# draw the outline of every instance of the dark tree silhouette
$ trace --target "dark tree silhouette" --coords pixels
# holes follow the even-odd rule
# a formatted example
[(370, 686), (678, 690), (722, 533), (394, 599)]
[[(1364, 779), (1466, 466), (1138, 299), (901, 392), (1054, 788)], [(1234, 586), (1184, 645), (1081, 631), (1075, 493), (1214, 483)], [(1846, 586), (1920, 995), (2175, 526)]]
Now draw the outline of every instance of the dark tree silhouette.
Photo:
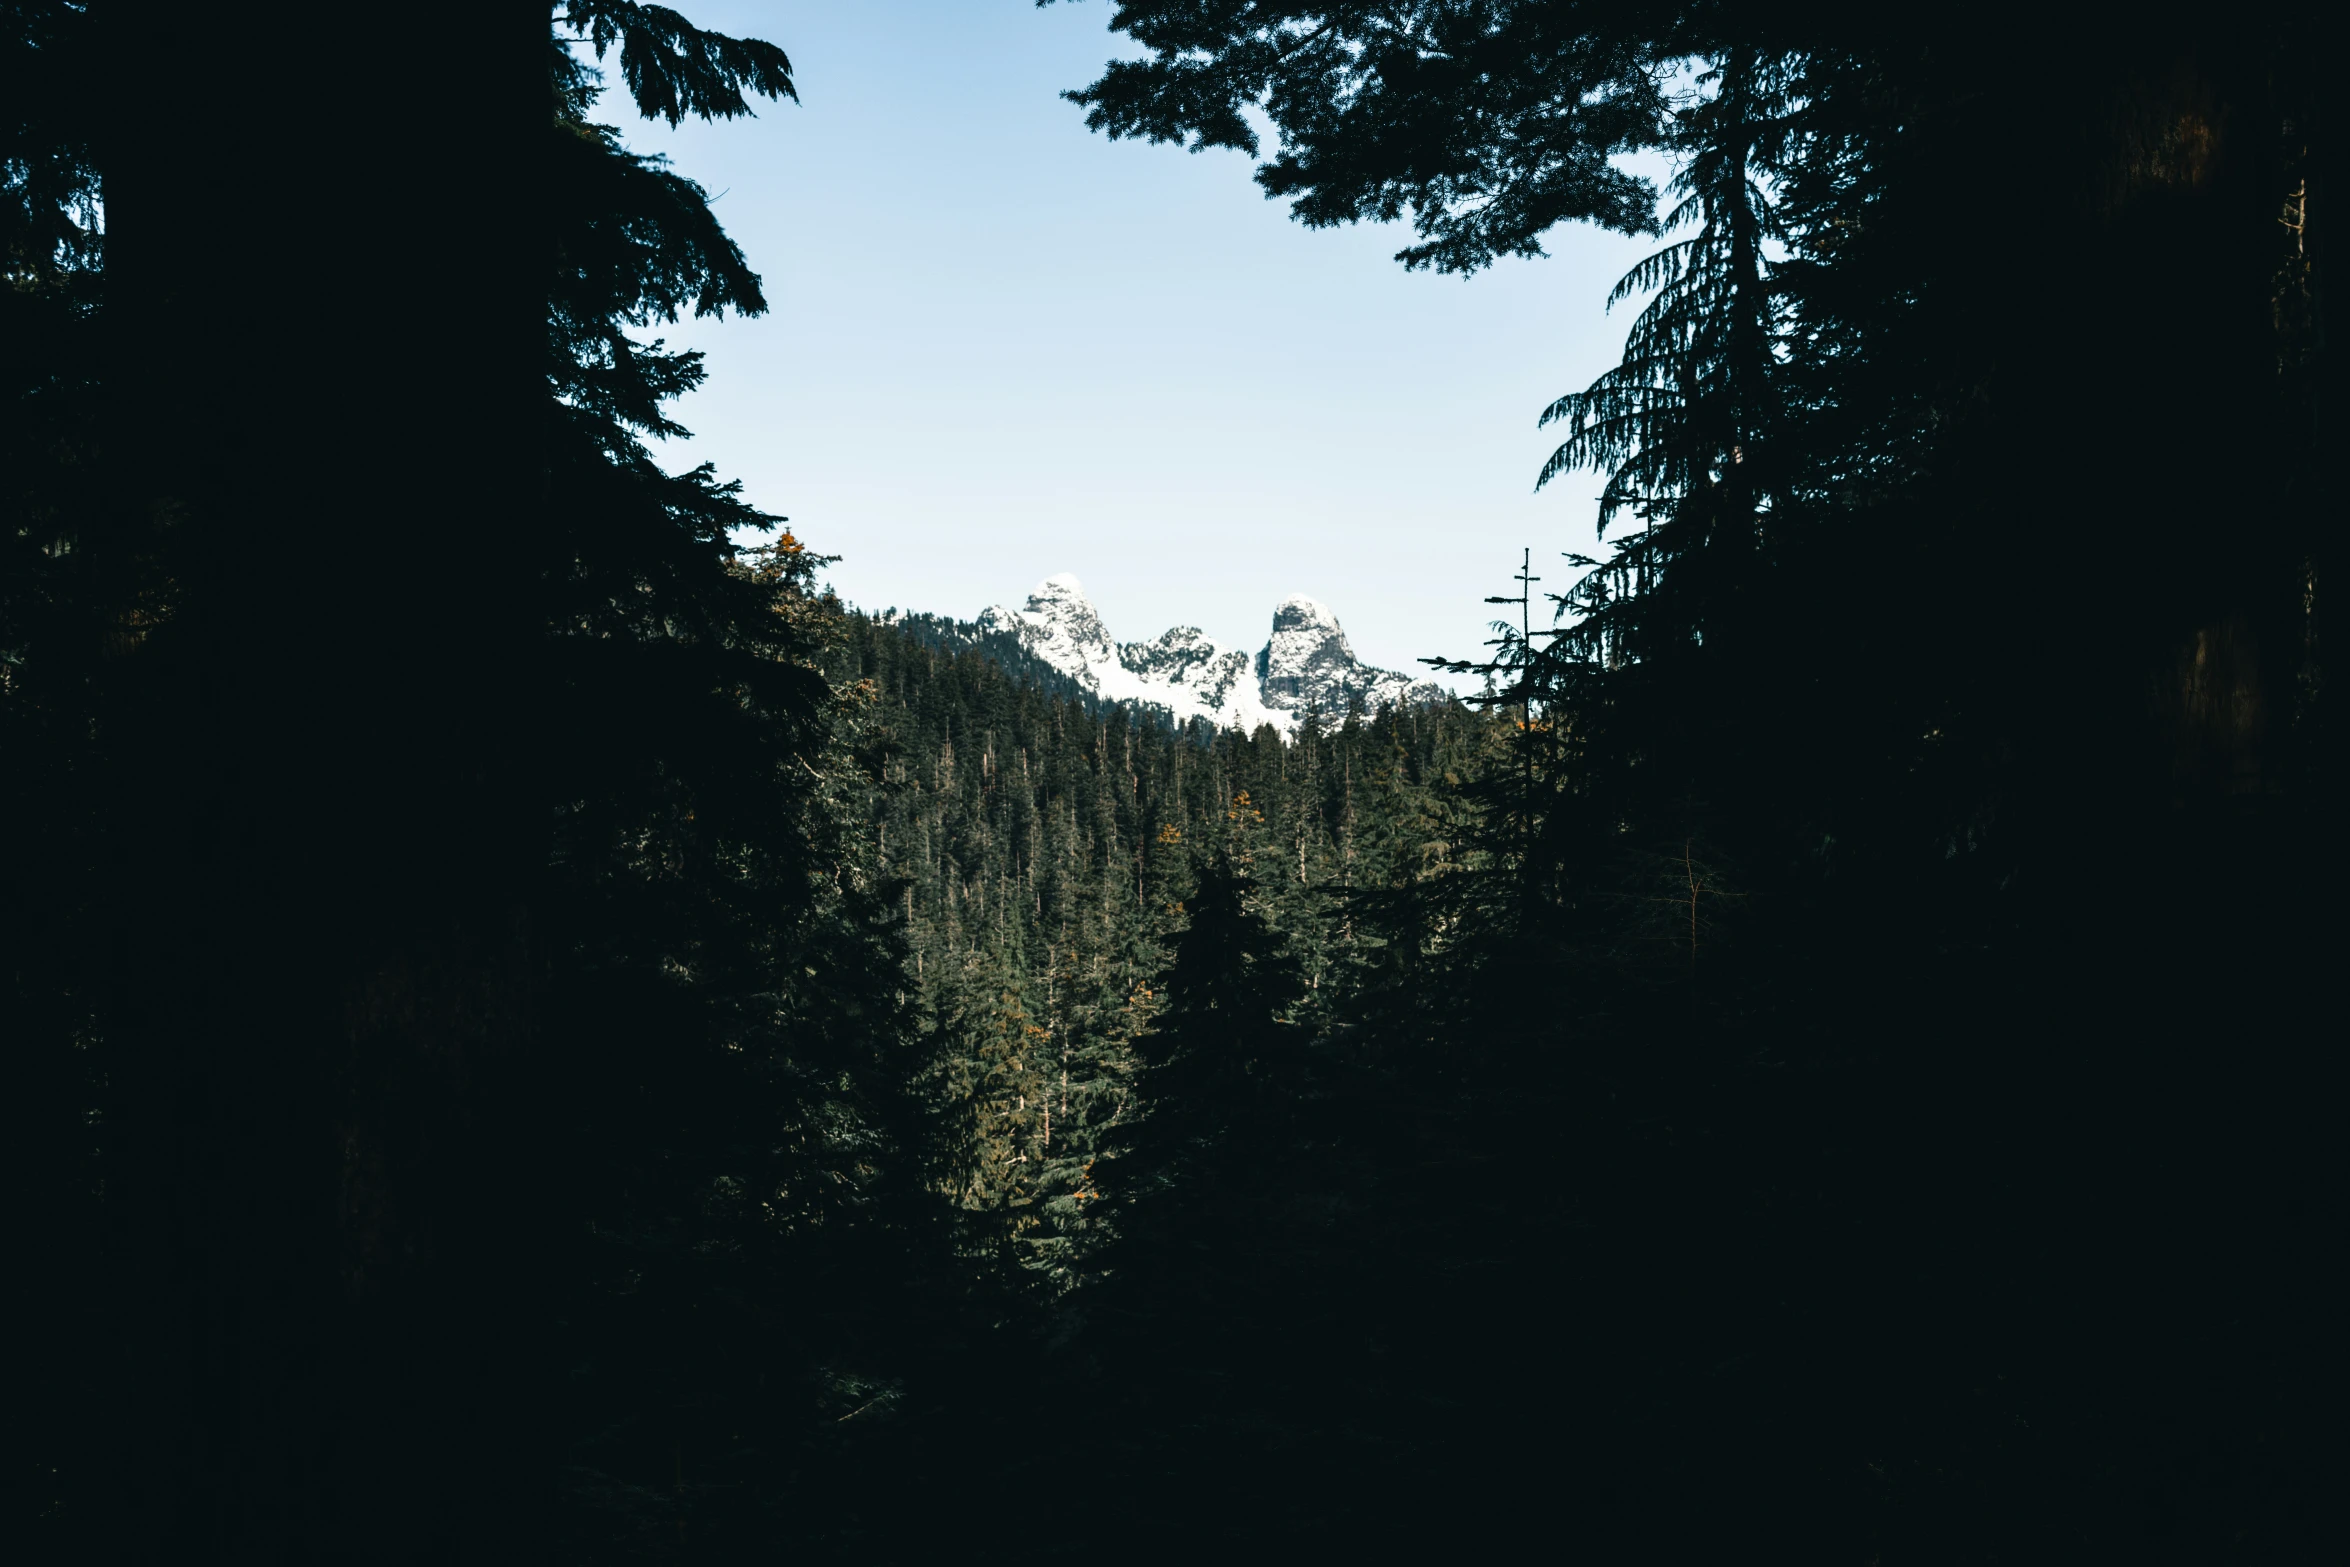
[[(1310, 717), (1295, 736), (1216, 734), (1101, 703), (977, 627), (846, 612), (809, 551), (708, 467), (672, 475), (651, 454), (702, 366), (656, 336), (681, 316), (763, 311), (760, 281), (692, 181), (594, 121), (603, 61), (643, 115), (728, 119), (795, 91), (784, 53), (633, 2), (490, 8), (409, 39), (378, 13), (35, 0), (0, 8), (0, 917), (14, 1187), (9, 1300), (31, 1326), (4, 1526), (42, 1559), (301, 1561), (1393, 1553), (1907, 1561), (2318, 1559), (2327, 1535), (2337, 1070), (2325, 1049), (2341, 814), (2321, 647), (2342, 414), (2325, 315), (2334, 127), (2316, 7), (1901, 13), (1548, 0), (1342, 5), (1132, 0), (1113, 19), (1140, 50), (1074, 96), (1107, 134), (1268, 152), (1257, 178), (1308, 224), (1408, 220), (1404, 265), (1470, 273), (1576, 220), (1660, 239), (1614, 296), (1637, 305), (1620, 365), (1540, 413), (1563, 437), (1547, 468), (1606, 475), (1594, 554), (1521, 566), (1481, 703)], [(1660, 193), (1616, 161), (1646, 151), (1672, 164)]]

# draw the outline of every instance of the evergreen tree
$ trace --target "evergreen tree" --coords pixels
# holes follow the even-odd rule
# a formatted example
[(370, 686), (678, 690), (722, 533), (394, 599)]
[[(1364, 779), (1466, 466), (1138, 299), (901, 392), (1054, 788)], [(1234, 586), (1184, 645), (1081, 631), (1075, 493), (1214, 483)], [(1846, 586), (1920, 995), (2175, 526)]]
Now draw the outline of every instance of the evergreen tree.
[(7, 1041), (9, 1076), (0, 1128), (10, 1186), (21, 1198), (5, 1308), (42, 1352), (29, 1357), (6, 1447), (0, 1528), (34, 1556), (69, 1556), (94, 1526), (92, 1479), (105, 1437), (103, 1368), (110, 1360), (102, 1245), (107, 1093), (93, 1028), (99, 974), (87, 944), (104, 821), (94, 807), (96, 680), (111, 652), (158, 611), (160, 602), (134, 542), (146, 530), (108, 513), (103, 503), (104, 441), (100, 375), (103, 244), (94, 109), (81, 87), (95, 40), (87, 11), (61, 3), (16, 5), (0, 13), (0, 810), (11, 827), (0, 839), (0, 1040)]
[[(811, 666), (839, 623), (798, 549), (737, 565), (730, 531), (766, 520), (706, 469), (671, 477), (645, 451), (700, 366), (637, 335), (661, 318), (763, 308), (757, 282), (695, 188), (588, 121), (594, 74), (542, 12), (484, 15), (442, 49), (389, 52), (356, 16), (286, 30), (261, 10), (53, 6), (11, 12), (6, 305), (38, 353), (11, 387), (9, 524), (6, 593), (11, 807), (73, 804), (39, 877), (64, 983), (16, 988), (51, 1077), (37, 1101), (77, 1155), (48, 1162), (80, 1259), (104, 1232), (116, 1265), (92, 1327), (112, 1379), (74, 1392), (126, 1448), (102, 1454), (51, 1424), (42, 1514), (94, 1552), (299, 1559), (509, 1554), (557, 1539), (585, 1556), (654, 1541), (764, 1539), (780, 1460), (874, 1398), (871, 1350), (936, 1226), (899, 1153), (918, 1136), (890, 886), (863, 860), (864, 782), (847, 761), (857, 706)], [(791, 89), (780, 50), (707, 32), (660, 8), (581, 2), (558, 14), (590, 51), (617, 50), (632, 99), (647, 113), (725, 117)], [(221, 147), (279, 148), (272, 207), (308, 249), (298, 267), (258, 266), (243, 161)], [(422, 102), (408, 120), (352, 114), (352, 103)]]
[[(1181, 1187), (1213, 1207), (1207, 1187), (1246, 1183), (1250, 1154), (1279, 1143), (1278, 1121), (1301, 1095), (1304, 1051), (1294, 1015), (1306, 989), (1286, 940), (1253, 905), (1256, 888), (1245, 857), (1225, 848), (1201, 866), (1184, 910), (1187, 920), (1164, 979), (1165, 1007), (1156, 1027), (1143, 1038), (1142, 1129), (1109, 1180), (1128, 1203), (1141, 1201), (1134, 1193)], [(1248, 810), (1244, 791), (1238, 809)]]
[[(643, 114), (726, 119), (793, 91), (782, 51), (620, 0), (487, 12), (423, 52), (382, 48), (379, 17), (37, 1), (0, 9), (0, 750), (11, 1141), (23, 1218), (11, 1288), (42, 1345), (12, 1461), (12, 1530), (42, 1555), (261, 1560), (1436, 1549), (1500, 1555), (1540, 1527), (1603, 1557), (2315, 1557), (2331, 1286), (2310, 1235), (2331, 1201), (2320, 918), (2339, 843), (2319, 630), (2339, 404), (2324, 330), (2330, 144), (2314, 7), (2185, 16), (1904, 15), (1854, 30), (1784, 6), (1125, 4), (1114, 22), (1143, 48), (1077, 96), (1105, 132), (1248, 149), (1306, 223), (1410, 218), (1405, 265), (1468, 273), (1574, 219), (1666, 240), (1615, 292), (1644, 299), (1617, 367), (1544, 413), (1566, 436), (1543, 473), (1602, 471), (1602, 552), (1538, 620), (1529, 558), (1480, 704), (1311, 715), (1288, 741), (1101, 704), (1006, 639), (931, 618), (848, 614), (809, 552), (706, 467), (672, 475), (650, 453), (702, 364), (649, 336), (680, 317), (766, 307), (700, 188), (593, 120), (604, 59)], [(1615, 160), (1644, 149), (1672, 160), (1668, 207)]]
[[(1242, 1509), (1248, 1455), (1258, 1444), (1241, 1433), (1288, 1401), (1280, 1350), (1289, 1338), (1278, 1315), (1292, 1307), (1294, 1269), (1285, 1214), (1300, 1165), (1312, 1037), (1297, 1015), (1306, 988), (1286, 939), (1264, 916), (1245, 862), (1227, 845), (1199, 863), (1163, 988), (1164, 1004), (1154, 1027), (1136, 1041), (1144, 1067), (1137, 1084), (1137, 1109), (1113, 1154), (1096, 1167), (1113, 1236), (1087, 1310), (1097, 1323), (1089, 1348), (1109, 1361), (1113, 1412), (1100, 1422), (1123, 1467), (1176, 1468), (1209, 1484), (1225, 1508)], [(1166, 1524), (1170, 1498), (1147, 1492), (1127, 1500)]]
[[(1342, 1026), (1377, 1063), (1419, 1181), (1371, 1184), (1393, 1276), (1478, 1275), (1503, 1317), (1559, 1301), (1550, 1335), (1515, 1342), (1517, 1397), (1473, 1396), (1465, 1432), (1523, 1431), (1585, 1497), (1586, 1537), (1676, 1557), (1738, 1547), (1969, 1560), (2043, 1547), (2194, 1558), (2227, 1535), (2302, 1550), (2301, 1465), (2255, 1431), (2307, 1431), (2291, 1375), (2188, 1323), (2258, 1319), (2311, 1353), (2297, 1268), (2257, 1264), (2215, 1223), (2178, 1237), (2157, 1213), (2269, 1212), (2263, 1192), (2312, 1183), (2313, 1128), (2245, 1141), (2254, 1083), (2315, 1085), (2324, 1072), (2301, 1048), (2309, 948), (2286, 842), (2330, 845), (2313, 625), (2328, 555), (2302, 497), (2330, 445), (2307, 307), (2324, 293), (2307, 192), (2319, 162), (2305, 5), (2193, 18), (1915, 16), (1849, 30), (1783, 8), (1597, 7), (1497, 0), (1455, 8), (1129, 5), (1116, 23), (1145, 48), (1079, 96), (1105, 131), (1255, 150), (1252, 107), (1281, 135), (1257, 177), (1310, 224), (1409, 215), (1423, 237), (1405, 262), (1471, 271), (1570, 216), (1641, 230), (1645, 192), (1611, 208), (1577, 172), (1629, 144), (1674, 156), (1684, 239), (1630, 276), (1620, 297), (1653, 291), (1617, 370), (1550, 409), (1569, 434), (1551, 463), (1607, 472), (1602, 526), (1627, 509), (1642, 524), (1563, 596), (1560, 624), (1511, 626), (1487, 672), (1515, 729), (1506, 764), (1470, 774), (1458, 869), (1374, 907), (1381, 957)], [(2233, 1150), (2226, 1200), (2184, 1158), (2110, 1118), (2108, 1094)], [(2201, 1436), (2157, 1439), (2136, 1367), (2158, 1342), (2176, 1351), (2161, 1385)], [(2180, 1502), (2171, 1482), (2207, 1437), (2229, 1473)], [(1467, 1334), (1466, 1306), (1427, 1296), (1413, 1342)], [(1724, 1519), (1687, 1514), (1661, 1476), (1696, 1476)], [(1455, 1488), (1490, 1482), (1465, 1448), (1429, 1457)], [(2206, 1039), (2260, 1037), (2240, 1067), (2207, 1070)], [(2180, 980), (2223, 951), (2254, 981)], [(1533, 1430), (1519, 1410), (1573, 1405), (1572, 1424)], [(2204, 1285), (2154, 1283), (2192, 1253)], [(2147, 1195), (2123, 1197), (2099, 1171), (2127, 1167)], [(2213, 907), (2279, 910), (2218, 930)]]

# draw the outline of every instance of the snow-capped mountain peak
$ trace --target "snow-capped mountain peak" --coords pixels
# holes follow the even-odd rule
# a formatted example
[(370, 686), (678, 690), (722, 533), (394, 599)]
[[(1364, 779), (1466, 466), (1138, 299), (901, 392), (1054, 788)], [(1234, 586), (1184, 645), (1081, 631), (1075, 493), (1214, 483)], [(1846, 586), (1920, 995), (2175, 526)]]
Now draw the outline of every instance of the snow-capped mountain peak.
[(1367, 673), (1356, 658), (1335, 615), (1317, 601), (1302, 595), (1292, 595), (1275, 608), (1270, 640), (1259, 657), (1258, 673), (1267, 699), (1286, 707), (1303, 708), (1327, 686), (1349, 687)]
[(1433, 684), (1359, 663), (1334, 613), (1310, 596), (1293, 595), (1276, 606), (1268, 644), (1254, 655), (1216, 643), (1195, 627), (1174, 627), (1151, 641), (1116, 644), (1074, 575), (1063, 573), (1044, 579), (1019, 610), (993, 606), (979, 617), (982, 630), (1013, 635), (1035, 656), (1106, 700), (1157, 707), (1180, 721), (1198, 718), (1251, 731), (1264, 723), (1289, 736), (1309, 711), (1341, 717), (1357, 702), (1366, 712), (1386, 703), (1445, 700), (1446, 692)]
[(1037, 586), (1021, 612), (997, 606), (986, 610), (979, 619), (984, 630), (1013, 632), (1041, 658), (1054, 667), (1072, 673), (1078, 668), (1115, 665), (1118, 652), (1075, 575), (1064, 573), (1049, 577)]

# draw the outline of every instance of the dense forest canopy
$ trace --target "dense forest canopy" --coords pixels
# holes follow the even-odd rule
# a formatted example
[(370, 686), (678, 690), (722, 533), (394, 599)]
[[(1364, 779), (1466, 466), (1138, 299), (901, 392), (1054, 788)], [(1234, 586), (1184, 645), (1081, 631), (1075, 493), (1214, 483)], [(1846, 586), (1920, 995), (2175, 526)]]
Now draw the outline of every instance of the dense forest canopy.
[(768, 304), (701, 187), (595, 116), (731, 119), (794, 97), (785, 51), (624, 0), (480, 8), (397, 50), (374, 12), (26, 0), (0, 7), (0, 785), (14, 1317), (30, 1326), (8, 1451), (9, 1540), (37, 1560), (1055, 1559), (1416, 1549), (1677, 1561), (2312, 1560), (2329, 1553), (2340, 1197), (2331, 915), (2343, 817), (2319, 635), (2337, 548), (2340, 410), (2324, 310), (2334, 114), (2316, 6), (1908, 13), (1572, 0), (1343, 5), (1129, 0), (1110, 15), (1131, 48), (1073, 96), (1105, 134), (1244, 150), (1304, 223), (1408, 222), (1404, 266), (1470, 274), (1583, 221), (1656, 240), (1624, 282), (1621, 362), (1532, 410), (1604, 495), (1522, 570), (1488, 650), (1443, 649), (1484, 695), (1227, 733), (1097, 701), (1017, 649), (932, 617), (864, 617), (827, 594), (818, 553), (713, 471), (656, 460), (704, 366), (662, 330)]

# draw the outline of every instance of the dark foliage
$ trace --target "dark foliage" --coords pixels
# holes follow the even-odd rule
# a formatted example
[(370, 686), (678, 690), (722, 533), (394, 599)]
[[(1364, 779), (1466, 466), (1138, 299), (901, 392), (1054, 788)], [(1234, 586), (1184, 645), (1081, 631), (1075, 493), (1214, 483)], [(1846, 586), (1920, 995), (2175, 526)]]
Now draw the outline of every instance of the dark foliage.
[[(1614, 296), (1639, 303), (1619, 366), (1541, 413), (1564, 437), (1543, 473), (1603, 472), (1599, 541), (1539, 624), (1529, 564), (1474, 704), (1313, 717), (1291, 738), (1186, 727), (1096, 701), (1004, 639), (931, 617), (852, 615), (821, 589), (822, 562), (707, 467), (672, 475), (651, 454), (703, 369), (651, 333), (766, 302), (698, 186), (591, 120), (602, 58), (647, 116), (729, 118), (793, 91), (783, 52), (635, 3), (494, 11), (422, 53), (384, 50), (377, 16), (61, 2), (0, 5), (0, 857), (15, 1316), (29, 1327), (10, 1448), (8, 1539), (39, 1559), (322, 1561), (1585, 1554), (1599, 1560), (2295, 1561), (2329, 1556), (2339, 1195), (2330, 986), (2341, 810), (2318, 627), (2334, 564), (2339, 412), (2324, 316), (2333, 127), (2315, 9), (1840, 18), (1800, 5), (1127, 3), (1114, 20), (1143, 51), (1076, 96), (1107, 133), (1255, 150), (1254, 113), (1280, 136), (1258, 178), (1309, 224), (1409, 218), (1408, 265), (1470, 272), (1574, 219), (1661, 238)], [(1672, 160), (1666, 203), (1610, 160), (1643, 149)], [(351, 108), (422, 100), (412, 124)]]
[[(2315, 15), (2289, 6), (2220, 18), (1912, 19), (1849, 32), (1791, 11), (1529, 6), (1125, 8), (1120, 21), (1151, 50), (1089, 91), (1105, 128), (1244, 145), (1237, 106), (1259, 103), (1286, 137), (1259, 175), (1308, 221), (1409, 210), (1430, 244), (1404, 257), (1469, 267), (1523, 245), (1479, 230), (1502, 187), (1419, 178), (1402, 209), (1362, 199), (1356, 168), (1408, 168), (1392, 128), (1419, 123), (1430, 160), (1467, 124), (1452, 73), (1478, 57), (1433, 29), (1625, 28), (1625, 76), (1696, 62), (1636, 140), (1677, 158), (1682, 238), (1626, 279), (1618, 297), (1650, 296), (1617, 370), (1547, 411), (1569, 434), (1551, 465), (1606, 472), (1601, 528), (1632, 521), (1560, 600), (1556, 627), (1507, 634), (1490, 664), (1513, 755), (1473, 784), (1461, 872), (1388, 909), (1396, 975), (1363, 986), (1352, 1037), (1415, 1107), (1415, 1180), (1369, 1187), (1382, 1288), (1429, 1311), (1403, 1343), (1463, 1346), (1389, 1409), (1429, 1505), (1323, 1474), (1322, 1503), (1269, 1497), (1251, 1527), (1311, 1527), (1369, 1506), (1403, 1530), (1476, 1493), (1495, 1531), (1536, 1531), (1553, 1508), (1600, 1554), (1894, 1559), (2295, 1557), (2319, 1551), (2313, 1407), (2326, 1290), (2289, 1234), (2339, 1207), (2320, 1124), (2294, 1110), (2331, 1092), (2310, 885), (2339, 855), (2314, 619), (2330, 559), (2322, 476), (2338, 443), (2315, 321), (2324, 243), (2310, 204), (2330, 132), (2298, 53)], [(1538, 143), (1493, 133), (1480, 149), (1532, 181)], [(1291, 1432), (1301, 1449), (1342, 1441), (1335, 1399)], [(1391, 46), (1406, 35), (1427, 91), (1399, 104)], [(1476, 1279), (1449, 1301), (1405, 1281)], [(1515, 1324), (1480, 1360), (1480, 1323)]]
[(1654, 191), (1647, 181), (1612, 166), (1614, 154), (1654, 144), (1665, 107), (1661, 81), (1677, 49), (1645, 28), (1675, 19), (1642, 6), (1608, 7), (1489, 0), (1469, 4), (1332, 6), (1147, 0), (1120, 6), (1114, 25), (1151, 52), (1143, 59), (1113, 61), (1096, 84), (1068, 96), (1087, 107), (1089, 124), (1112, 135), (1258, 152), (1258, 139), (1245, 111), (1262, 110), (1280, 139), (1256, 177), (1269, 195), (1291, 197), (1300, 220), (1317, 225), (1409, 217), (1424, 241), (1399, 253), (1406, 265), (1472, 271), (1499, 254), (1540, 255), (1542, 236), (1562, 221), (1585, 220), (1638, 234), (1654, 227)]
[[(50, 1346), (12, 1464), (13, 1520), (47, 1557), (330, 1560), (623, 1555), (767, 1535), (770, 1474), (870, 1395), (875, 1340), (923, 1341), (909, 1285), (945, 1238), (883, 1168), (916, 1125), (899, 934), (852, 829), (861, 787), (841, 748), (848, 714), (815, 665), (841, 628), (797, 545), (739, 560), (730, 533), (767, 520), (706, 469), (669, 476), (644, 447), (702, 371), (643, 332), (684, 312), (760, 311), (759, 284), (694, 187), (588, 120), (595, 73), (527, 7), (397, 63), (357, 14), (286, 31), (262, 11), (63, 5), (9, 10), (8, 284), (7, 781), (12, 837), (10, 1037), (25, 1070), (25, 1151), (51, 1216), (28, 1292)], [(660, 7), (574, 6), (565, 18), (597, 51), (613, 45), (640, 110), (724, 117), (791, 88), (780, 50), (702, 32)], [(314, 260), (289, 278), (260, 267), (245, 215), (261, 197), (228, 147), (292, 144), (270, 194)], [(348, 105), (418, 70), (426, 123), (304, 144), (273, 117), (349, 127)], [(99, 72), (123, 82), (128, 112), (91, 113)]]

